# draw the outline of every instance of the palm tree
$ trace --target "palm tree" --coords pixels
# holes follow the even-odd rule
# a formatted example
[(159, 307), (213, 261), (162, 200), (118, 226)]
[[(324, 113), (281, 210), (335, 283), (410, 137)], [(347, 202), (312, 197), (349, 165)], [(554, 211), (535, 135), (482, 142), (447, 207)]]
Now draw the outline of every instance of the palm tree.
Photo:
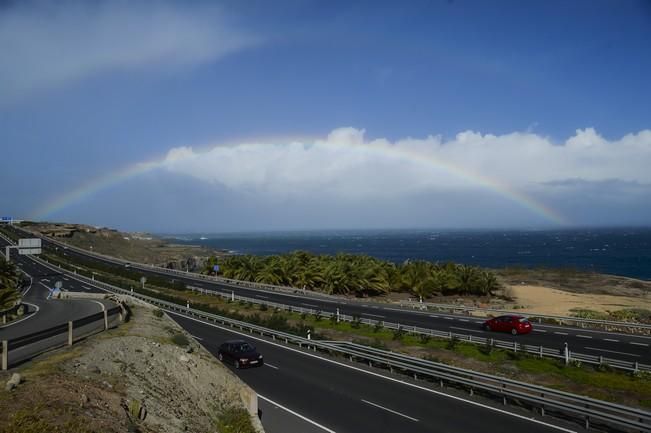
[(0, 309), (5, 309), (13, 306), (18, 299), (20, 299), (20, 295), (17, 290), (20, 279), (20, 275), (16, 267), (11, 263), (4, 260), (0, 260)]

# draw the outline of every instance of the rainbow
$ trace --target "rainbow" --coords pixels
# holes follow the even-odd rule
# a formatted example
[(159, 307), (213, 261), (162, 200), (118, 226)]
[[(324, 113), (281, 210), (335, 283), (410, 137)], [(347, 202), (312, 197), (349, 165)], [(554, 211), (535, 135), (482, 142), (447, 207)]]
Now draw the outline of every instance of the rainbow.
[[(469, 170), (465, 168), (443, 160), (411, 150), (397, 147), (393, 145), (374, 146), (367, 143), (361, 144), (338, 143), (319, 141), (318, 144), (337, 148), (350, 147), (367, 152), (374, 152), (387, 157), (406, 160), (415, 164), (419, 164), (436, 169), (495, 193), (527, 209), (534, 214), (556, 225), (568, 225), (567, 219), (556, 211), (522, 192), (496, 179)], [(165, 163), (165, 158), (159, 159), (127, 166), (116, 171), (90, 180), (79, 187), (57, 197), (33, 212), (31, 218), (35, 220), (43, 220), (73, 204), (79, 203), (101, 191), (130, 179), (163, 167)]]

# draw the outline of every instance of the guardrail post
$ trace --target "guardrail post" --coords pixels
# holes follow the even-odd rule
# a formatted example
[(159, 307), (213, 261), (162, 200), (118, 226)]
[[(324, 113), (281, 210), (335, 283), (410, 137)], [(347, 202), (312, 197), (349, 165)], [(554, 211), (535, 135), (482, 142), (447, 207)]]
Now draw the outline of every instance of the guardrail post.
[(634, 373), (638, 373), (639, 371), (639, 362), (637, 361), (635, 361), (634, 366)]
[(108, 330), (108, 312), (105, 308), (103, 312), (104, 314), (104, 330)]
[(5, 314), (3, 314), (3, 324), (6, 324), (7, 322), (7, 315)]
[(2, 370), (5, 371), (8, 369), (8, 341), (3, 339), (2, 344)]
[(539, 348), (539, 357), (542, 358), (543, 358), (543, 348), (542, 344)]
[(73, 323), (72, 321), (68, 321), (68, 344), (70, 347), (73, 343)]

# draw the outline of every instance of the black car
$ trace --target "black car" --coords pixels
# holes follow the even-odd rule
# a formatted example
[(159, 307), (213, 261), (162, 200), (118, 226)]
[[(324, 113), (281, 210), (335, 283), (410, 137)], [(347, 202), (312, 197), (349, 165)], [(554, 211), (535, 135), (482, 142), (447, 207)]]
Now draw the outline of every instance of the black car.
[(263, 356), (257, 352), (256, 348), (251, 344), (243, 340), (231, 340), (223, 343), (218, 350), (218, 357), (220, 361), (228, 361), (234, 364), (235, 368), (239, 368), (259, 366), (264, 365)]

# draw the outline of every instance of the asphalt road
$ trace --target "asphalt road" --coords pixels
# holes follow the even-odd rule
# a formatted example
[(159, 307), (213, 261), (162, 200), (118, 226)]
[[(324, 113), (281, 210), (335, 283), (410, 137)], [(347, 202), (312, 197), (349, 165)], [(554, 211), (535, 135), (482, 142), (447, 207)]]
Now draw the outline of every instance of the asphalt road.
[[(113, 302), (106, 300), (48, 300), (49, 288), (53, 288), (56, 281), (62, 281), (62, 290), (105, 293), (99, 289), (82, 283), (44, 267), (33, 261), (27, 256), (20, 256), (12, 249), (10, 260), (26, 273), (32, 277), (32, 282), (23, 297), (23, 302), (29, 305), (30, 314), (23, 319), (11, 323), (0, 328), (0, 340), (11, 339), (52, 327), (69, 321), (78, 319), (102, 311), (102, 303), (107, 309), (116, 306)], [(4, 248), (8, 243), (0, 237), (0, 247)]]
[(238, 332), (178, 315), (171, 316), (212, 353), (216, 355), (219, 345), (226, 340), (241, 337), (252, 342), (265, 357), (264, 367), (237, 370), (228, 365), (236, 374), (259, 394), (262, 412), (262, 421), (268, 433), (299, 433), (322, 432), (352, 433), (365, 432), (388, 433), (402, 432), (409, 433), (505, 431), (525, 431), (529, 433), (569, 431), (584, 431), (572, 424), (556, 424), (555, 419), (534, 417), (531, 413), (457, 392), (430, 388), (427, 383), (410, 381), (403, 377), (365, 368), (339, 360), (324, 358), (310, 353)]
[[(534, 330), (531, 334), (514, 336), (507, 333), (486, 332), (480, 328), (483, 320), (463, 315), (415, 311), (380, 303), (328, 299), (312, 296), (304, 296), (231, 285), (187, 277), (175, 276), (150, 270), (136, 269), (143, 275), (165, 275), (169, 280), (182, 281), (188, 285), (213, 290), (245, 296), (299, 307), (319, 309), (323, 311), (334, 312), (339, 308), (340, 313), (378, 320), (422, 327), (441, 331), (495, 338), (506, 341), (516, 341), (524, 344), (556, 348), (562, 351), (566, 342), (571, 351), (591, 355), (601, 355), (607, 358), (651, 364), (651, 337), (576, 328), (565, 326), (534, 324)], [(99, 261), (117, 266), (123, 266), (96, 257), (80, 253), (71, 249), (63, 250), (57, 247), (56, 252), (69, 258), (82, 257), (86, 260)], [(46, 249), (54, 251), (55, 245), (44, 240), (43, 244)]]

